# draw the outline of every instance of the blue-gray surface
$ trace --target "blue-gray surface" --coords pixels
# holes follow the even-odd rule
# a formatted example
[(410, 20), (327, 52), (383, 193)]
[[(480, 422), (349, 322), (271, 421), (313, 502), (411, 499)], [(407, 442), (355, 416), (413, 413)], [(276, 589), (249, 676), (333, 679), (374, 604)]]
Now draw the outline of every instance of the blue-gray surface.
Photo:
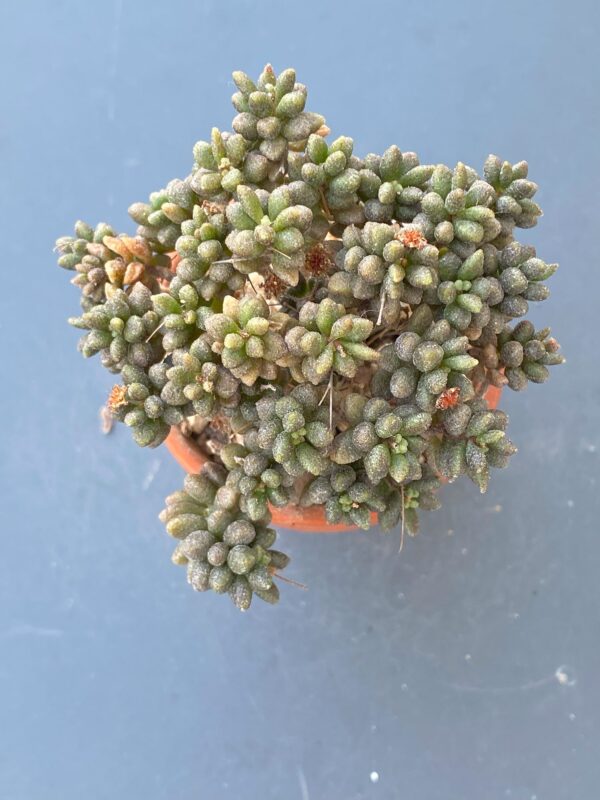
[[(1, 515), (4, 546), (0, 570), (0, 796), (2, 800), (206, 799), (391, 800), (576, 800), (597, 797), (600, 779), (599, 364), (592, 328), (598, 309), (597, 219), (599, 195), (598, 6), (590, 0), (530, 2), (319, 3), (207, 2), (4, 2), (1, 63), (0, 214), (3, 242)], [(289, 575), (310, 585), (308, 593), (285, 585), (279, 608), (257, 606), (242, 616), (223, 597), (194, 595), (169, 559), (172, 544), (156, 518), (164, 495), (178, 487), (183, 474), (165, 451), (139, 451), (123, 429), (102, 437), (97, 412), (111, 382), (96, 360), (85, 364), (75, 350), (76, 334), (63, 320), (77, 309), (76, 292), (53, 263), (52, 244), (79, 217), (128, 229), (127, 206), (190, 168), (192, 144), (214, 125), (229, 127), (232, 68), (257, 74), (267, 59), (278, 69), (293, 65), (309, 87), (311, 108), (325, 113), (334, 134), (352, 134), (360, 154), (396, 143), (430, 161), (481, 163), (490, 150), (510, 160), (528, 159), (546, 214), (539, 227), (522, 235), (546, 258), (563, 263), (552, 283), (553, 297), (533, 314), (534, 321), (552, 325), (569, 358), (548, 385), (505, 397), (519, 454), (483, 497), (469, 484), (445, 489), (443, 511), (425, 517), (422, 534), (398, 553), (398, 538), (377, 533), (331, 536), (282, 535), (293, 562)]]

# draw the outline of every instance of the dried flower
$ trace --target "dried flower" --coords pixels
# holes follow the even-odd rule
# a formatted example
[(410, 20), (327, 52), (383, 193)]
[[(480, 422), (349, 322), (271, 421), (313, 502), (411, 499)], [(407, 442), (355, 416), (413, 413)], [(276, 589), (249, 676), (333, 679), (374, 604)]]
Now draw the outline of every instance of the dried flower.
[(445, 390), (438, 397), (435, 405), (436, 409), (444, 410), (456, 406), (460, 398), (460, 387), (452, 387)]
[(308, 274), (315, 277), (319, 277), (328, 274), (333, 264), (333, 261), (330, 254), (322, 243), (318, 243), (308, 250), (305, 257), (304, 268)]
[(426, 239), (418, 228), (411, 226), (403, 226), (397, 233), (395, 238), (402, 243), (405, 247), (413, 249), (421, 250), (428, 244)]
[(211, 215), (223, 213), (224, 209), (223, 207), (215, 203), (208, 200), (203, 200), (201, 204), (202, 209), (209, 215)]
[(113, 413), (121, 407), (127, 404), (127, 387), (122, 385), (114, 385), (111, 390), (108, 397), (107, 406), (110, 412)]
[(280, 299), (287, 288), (287, 285), (275, 275), (270, 273), (264, 277), (262, 286), (264, 295), (268, 299)]

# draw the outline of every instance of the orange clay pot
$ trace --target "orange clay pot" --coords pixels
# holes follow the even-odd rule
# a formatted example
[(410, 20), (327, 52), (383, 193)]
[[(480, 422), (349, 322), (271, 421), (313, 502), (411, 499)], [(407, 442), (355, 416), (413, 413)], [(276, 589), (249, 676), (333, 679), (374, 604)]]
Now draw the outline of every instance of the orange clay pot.
[[(356, 526), (327, 523), (323, 506), (314, 506), (305, 508), (289, 505), (281, 508), (271, 507), (272, 521), (275, 526), (307, 533), (326, 533), (349, 532), (357, 530)], [(167, 449), (183, 469), (188, 473), (198, 473), (207, 460), (206, 456), (197, 445), (181, 433), (178, 428), (172, 427), (170, 433), (165, 442)], [(501, 390), (490, 385), (484, 396), (490, 408), (495, 409), (499, 401)], [(377, 515), (373, 513), (371, 519), (373, 525), (377, 523)]]

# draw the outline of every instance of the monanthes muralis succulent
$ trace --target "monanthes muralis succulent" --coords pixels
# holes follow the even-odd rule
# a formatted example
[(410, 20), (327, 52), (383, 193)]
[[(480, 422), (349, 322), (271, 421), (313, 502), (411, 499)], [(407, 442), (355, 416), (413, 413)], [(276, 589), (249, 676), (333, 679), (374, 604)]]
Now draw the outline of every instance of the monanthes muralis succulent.
[(223, 311), (219, 313), (207, 313), (203, 321), (208, 336), (212, 343), (212, 351), (220, 356), (222, 365), (244, 384), (250, 386), (260, 379), (270, 381), (277, 379), (277, 366), (286, 364), (288, 356), (283, 338), (279, 332), (279, 322), (264, 299), (259, 296), (247, 296), (239, 300), (227, 295), (223, 301)]
[(257, 79), (236, 71), (232, 131), (213, 128), (209, 140), (195, 143), (191, 172), (128, 208), (137, 228), (133, 235), (118, 233), (106, 224), (75, 223), (75, 234), (57, 240), (58, 265), (75, 273), (73, 282), (81, 291), (82, 314), (69, 321), (85, 332), (79, 346), (85, 358), (99, 353), (103, 366), (119, 376), (106, 402), (109, 413), (129, 427), (138, 445), (157, 447), (175, 425), (203, 447), (208, 461), (199, 474), (187, 475), (182, 489), (169, 496), (160, 518), (178, 542), (172, 560), (186, 567), (188, 583), (196, 590), (227, 594), (238, 609), (247, 610), (255, 597), (274, 604), (287, 557), (276, 548), (271, 513), (287, 505), (323, 507), (327, 523), (369, 528), (375, 521), (386, 531), (417, 533), (420, 510), (437, 509), (439, 484), (466, 475), (485, 492), (492, 468), (504, 468), (517, 449), (507, 436), (508, 416), (485, 402), (488, 386), (521, 389), (547, 380), (551, 367), (563, 362), (556, 339), (524, 318), (531, 304), (550, 296), (546, 282), (558, 267), (541, 259), (531, 245), (516, 240), (515, 230), (535, 225), (541, 214), (527, 164), (488, 156), (481, 172), (468, 165), (421, 164), (417, 154), (392, 145), (381, 154), (356, 155), (352, 138), (341, 135), (329, 142), (324, 116), (306, 110), (307, 91), (290, 68), (278, 74), (268, 64)]
[(285, 336), (285, 342), (292, 357), (290, 369), (295, 379), (300, 381), (307, 380), (314, 384), (318, 384), (334, 373), (349, 378), (354, 378), (361, 363), (376, 361), (378, 357), (378, 352), (365, 343), (374, 328), (373, 321), (346, 312), (345, 307), (326, 297), (318, 303), (310, 301), (305, 302), (300, 311), (298, 318), (299, 325), (292, 326)]

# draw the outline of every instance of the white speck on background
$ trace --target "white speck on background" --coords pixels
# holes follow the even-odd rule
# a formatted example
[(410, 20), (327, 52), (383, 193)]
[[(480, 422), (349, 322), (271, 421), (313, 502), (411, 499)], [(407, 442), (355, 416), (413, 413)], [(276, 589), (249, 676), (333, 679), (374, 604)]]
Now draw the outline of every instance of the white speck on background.
[(569, 715), (569, 719), (570, 721), (574, 721), (576, 718), (576, 717), (575, 713), (571, 712)]
[(370, 779), (372, 783), (377, 783), (379, 780), (379, 773), (373, 770), (370, 774)]
[(143, 481), (142, 486), (143, 491), (147, 491), (151, 485), (159, 470), (161, 464), (160, 460), (157, 459), (152, 462), (148, 471)]
[(570, 499), (567, 501), (567, 505), (570, 509), (571, 508), (574, 506), (574, 501)]
[(408, 685), (406, 683), (402, 683), (401, 686), (401, 690), (403, 691), (407, 691), (408, 689)]
[(472, 657), (470, 653), (466, 653), (464, 657), (465, 659), (465, 661), (471, 661)]
[(297, 766), (298, 779), (299, 781), (302, 800), (310, 800), (310, 796), (306, 779), (304, 772), (301, 766)]
[(64, 630), (55, 628), (32, 625), (26, 623), (14, 625), (6, 630), (0, 632), (0, 639), (30, 636), (44, 638), (58, 638), (64, 636)]
[(569, 667), (565, 665), (560, 665), (557, 669), (555, 673), (555, 677), (559, 684), (565, 686), (574, 686), (576, 683), (576, 679), (572, 675)]

